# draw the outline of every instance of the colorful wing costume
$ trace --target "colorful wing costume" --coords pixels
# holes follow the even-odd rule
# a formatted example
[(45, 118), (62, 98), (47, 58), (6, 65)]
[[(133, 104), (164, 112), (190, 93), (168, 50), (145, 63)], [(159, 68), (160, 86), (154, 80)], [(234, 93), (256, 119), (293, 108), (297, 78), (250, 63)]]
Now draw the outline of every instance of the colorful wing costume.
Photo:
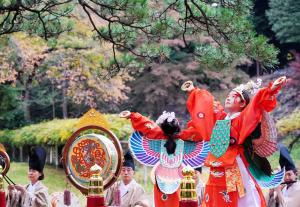
[(149, 139), (141, 134), (140, 132), (136, 131), (131, 136), (129, 140), (129, 147), (132, 152), (133, 156), (142, 164), (147, 166), (154, 167), (155, 172), (155, 178), (160, 191), (166, 194), (171, 194), (177, 191), (180, 185), (181, 180), (183, 177), (181, 172), (184, 165), (189, 165), (194, 168), (199, 167), (203, 165), (207, 155), (209, 151), (209, 144), (203, 141), (201, 142), (190, 142), (179, 139), (176, 140), (176, 149), (174, 154), (169, 155), (166, 151), (164, 145), (167, 140), (161, 139), (153, 140)]
[(155, 164), (159, 162), (160, 157), (161, 145), (162, 140), (152, 140), (142, 136), (143, 135), (139, 132), (137, 131), (133, 133), (129, 139), (129, 147), (132, 153), (136, 160), (137, 160), (142, 164), (151, 167), (155, 166)]
[(189, 165), (194, 168), (197, 168), (203, 166), (204, 163), (208, 153), (210, 149), (209, 144), (209, 143), (204, 141), (198, 142), (193, 142), (185, 141), (184, 144), (184, 153), (183, 162), (185, 165)]
[(277, 151), (277, 133), (275, 124), (269, 113), (268, 113), (264, 111), (263, 114), (261, 122), (261, 137), (258, 139), (260, 140), (260, 144), (256, 145), (253, 146), (254, 150), (255, 153), (261, 157), (266, 157), (270, 156)]
[(281, 184), (283, 182), (285, 174), (285, 169), (282, 169), (274, 174), (270, 176), (267, 176), (260, 171), (255, 168), (252, 168), (250, 165), (249, 170), (250, 172), (257, 182), (261, 188), (263, 188), (270, 189), (275, 188)]
[(250, 165), (249, 170), (252, 175), (255, 179), (261, 188), (266, 188), (268, 189), (275, 188), (283, 182), (285, 174), (285, 168), (269, 176), (264, 173), (256, 163), (259, 162), (263, 164), (264, 166), (269, 165), (268, 161), (267, 161), (266, 157), (273, 155), (277, 150), (277, 133), (275, 124), (272, 118), (268, 113), (264, 111), (261, 122), (261, 135), (257, 144), (253, 144), (253, 150), (252, 159), (246, 154), (247, 159)]

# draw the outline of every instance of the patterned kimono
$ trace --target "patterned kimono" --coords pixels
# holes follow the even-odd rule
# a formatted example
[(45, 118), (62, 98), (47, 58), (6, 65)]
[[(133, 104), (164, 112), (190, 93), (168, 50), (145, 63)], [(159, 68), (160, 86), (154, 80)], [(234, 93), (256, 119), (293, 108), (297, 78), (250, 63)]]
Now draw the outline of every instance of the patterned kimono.
[(274, 193), (270, 198), (269, 194), (266, 199), (268, 204), (268, 207), (300, 207), (300, 182), (297, 182), (293, 184), (289, 188), (285, 187), (282, 189), (283, 197), (283, 203), (279, 203), (277, 197), (276, 193)]
[[(133, 207), (140, 204), (138, 203), (141, 202), (149, 207), (147, 199), (145, 197), (146, 195), (144, 189), (134, 180), (133, 180), (128, 184), (129, 185), (123, 188), (124, 192), (122, 193), (121, 191), (120, 199), (121, 197), (121, 203), (120, 207)], [(122, 185), (122, 181), (118, 181), (107, 190), (106, 193), (105, 202), (107, 206), (115, 206), (116, 204), (116, 200), (115, 200), (117, 190), (122, 191)]]
[(32, 188), (32, 192), (27, 191), (29, 190), (30, 185), (26, 185), (26, 192), (22, 195), (20, 191), (14, 191), (11, 196), (7, 195), (7, 207), (48, 207), (50, 206), (49, 202), (48, 189), (43, 185), (41, 181), (38, 181)]
[(243, 206), (256, 207), (265, 207), (266, 205), (261, 189), (253, 178), (248, 169), (248, 164), (244, 155), (244, 151), (243, 144), (249, 135), (254, 131), (261, 119), (264, 111), (268, 112), (273, 110), (276, 105), (276, 93), (280, 90), (271, 91), (271, 83), (269, 86), (260, 90), (251, 100), (244, 110), (240, 113), (233, 114), (231, 117), (226, 114), (220, 104), (215, 104), (214, 98), (208, 91), (195, 88), (190, 93), (187, 102), (187, 107), (192, 118), (189, 125), (197, 129), (200, 135), (198, 140), (196, 136), (193, 141), (198, 141), (202, 139), (206, 141), (210, 141), (211, 137), (220, 135), (224, 138), (229, 140), (227, 142), (221, 139), (216, 142), (211, 143), (211, 150), (205, 162), (205, 166), (210, 167), (210, 175), (205, 190), (204, 199), (201, 206), (208, 207), (239, 207)]

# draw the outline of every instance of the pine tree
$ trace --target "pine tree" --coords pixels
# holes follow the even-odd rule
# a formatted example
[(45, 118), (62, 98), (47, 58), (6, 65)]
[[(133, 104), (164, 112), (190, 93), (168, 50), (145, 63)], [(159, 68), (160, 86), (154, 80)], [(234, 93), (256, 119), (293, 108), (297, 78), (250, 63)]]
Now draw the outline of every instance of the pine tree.
[(300, 44), (300, 20), (299, 22), (300, 16), (300, 1), (288, 0), (270, 0), (269, 4), (270, 8), (267, 12), (267, 14), (269, 21), (272, 26), (272, 30), (275, 32), (276, 36), (280, 41), (282, 43), (287, 43), (285, 44), (293, 43)]

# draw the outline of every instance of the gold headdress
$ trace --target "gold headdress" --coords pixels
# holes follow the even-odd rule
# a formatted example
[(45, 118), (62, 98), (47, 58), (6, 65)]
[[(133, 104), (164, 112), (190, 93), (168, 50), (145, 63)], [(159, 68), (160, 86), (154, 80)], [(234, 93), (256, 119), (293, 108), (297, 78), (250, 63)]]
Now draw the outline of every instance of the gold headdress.
[(238, 92), (244, 101), (245, 99), (243, 95), (243, 92), (245, 92), (251, 97), (252, 97), (257, 93), (260, 88), (262, 81), (261, 79), (257, 79), (257, 81), (256, 82), (252, 81), (252, 80), (245, 84), (242, 84), (233, 89), (233, 91)]

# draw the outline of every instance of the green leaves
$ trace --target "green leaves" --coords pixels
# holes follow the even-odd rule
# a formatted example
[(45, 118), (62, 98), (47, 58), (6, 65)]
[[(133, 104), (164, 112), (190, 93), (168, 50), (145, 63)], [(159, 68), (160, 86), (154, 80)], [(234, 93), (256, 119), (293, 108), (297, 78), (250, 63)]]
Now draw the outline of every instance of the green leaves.
[(299, 8), (300, 10), (300, 3), (299, 1), (287, 0), (270, 0), (269, 4), (270, 8), (267, 12), (267, 14), (269, 21), (272, 25), (272, 29), (275, 33), (277, 38), (279, 39), (281, 43), (300, 43), (300, 25), (299, 21), (300, 15)]
[[(160, 46), (164, 39), (174, 39), (179, 37), (183, 40), (185, 45), (193, 43), (204, 45), (198, 39), (204, 36), (212, 39), (209, 46), (204, 49), (202, 45), (199, 50), (205, 55), (197, 55), (197, 59), (208, 67), (226, 67), (238, 58), (245, 57), (258, 60), (262, 65), (270, 66), (276, 63), (276, 53), (272, 46), (267, 44), (267, 40), (259, 37), (255, 34), (250, 20), (252, 4), (252, 0), (236, 1), (223, 1), (216, 3), (193, 0), (170, 0), (158, 1), (136, 0), (121, 0), (67, 1), (44, 1), (38, 0), (33, 3), (29, 1), (21, 1), (23, 3), (9, 2), (16, 5), (15, 9), (10, 8), (6, 10), (6, 14), (10, 13), (6, 21), (4, 21), (2, 33), (7, 33), (20, 30), (32, 34), (36, 34), (46, 39), (57, 36), (65, 31), (69, 31), (62, 42), (50, 40), (49, 46), (56, 47), (60, 45), (65, 48), (84, 48), (84, 42), (89, 42), (85, 38), (94, 37), (112, 43), (114, 50), (112, 56), (116, 67), (120, 70), (120, 64), (117, 59), (116, 49), (125, 52), (129, 52), (138, 57), (140, 61), (157, 61), (158, 56), (168, 57), (168, 51), (164, 46)], [(85, 31), (91, 31), (89, 33), (77, 28), (81, 18), (90, 22), (90, 26)], [(7, 1), (1, 0), (2, 5), (7, 5)], [(18, 18), (14, 19), (15, 11)], [(19, 19), (19, 9), (22, 14)], [(210, 54), (213, 59), (208, 60)], [(93, 29), (95, 36), (91, 35)], [(5, 15), (1, 15), (3, 21)], [(82, 38), (79, 33), (83, 34)]]

